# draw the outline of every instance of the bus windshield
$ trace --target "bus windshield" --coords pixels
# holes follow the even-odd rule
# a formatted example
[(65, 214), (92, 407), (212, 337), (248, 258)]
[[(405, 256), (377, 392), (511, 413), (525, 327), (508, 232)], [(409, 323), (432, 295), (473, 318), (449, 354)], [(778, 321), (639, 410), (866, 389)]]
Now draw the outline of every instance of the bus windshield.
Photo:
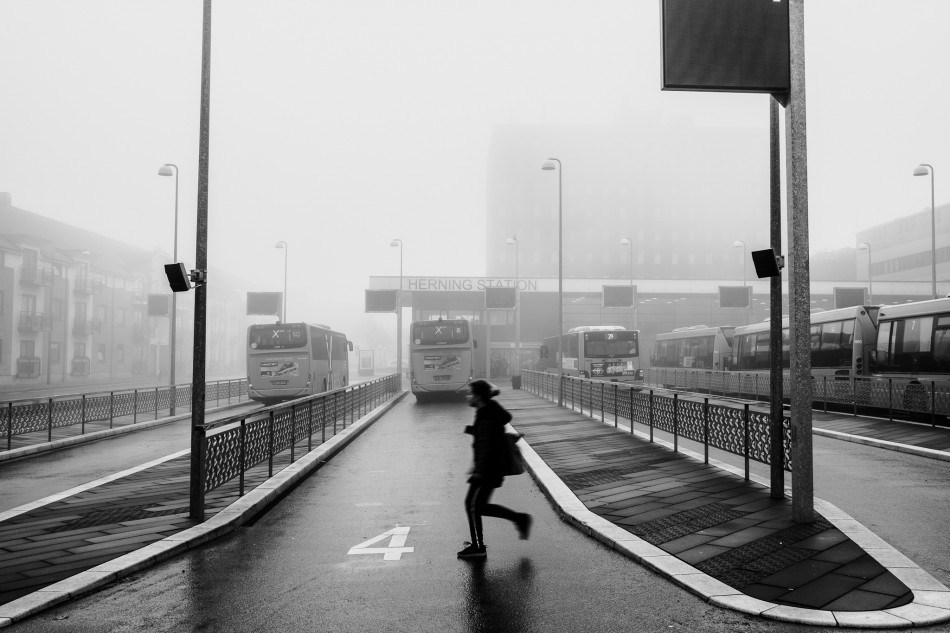
[(467, 323), (426, 322), (413, 324), (412, 340), (415, 345), (437, 345), (464, 344), (469, 342), (469, 329)]
[(585, 355), (589, 358), (606, 358), (638, 356), (638, 337), (636, 331), (615, 331), (611, 332), (585, 332)]
[(252, 325), (248, 331), (250, 349), (259, 350), (276, 350), (302, 348), (307, 346), (307, 328), (305, 324)]

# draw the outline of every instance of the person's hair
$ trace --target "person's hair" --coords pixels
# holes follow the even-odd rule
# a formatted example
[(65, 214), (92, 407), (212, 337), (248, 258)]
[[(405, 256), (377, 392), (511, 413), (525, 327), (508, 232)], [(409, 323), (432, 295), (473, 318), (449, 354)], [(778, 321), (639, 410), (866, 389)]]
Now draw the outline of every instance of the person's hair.
[(500, 394), (500, 390), (488, 381), (481, 379), (470, 382), (469, 387), (472, 393), (485, 400), (491, 399), (491, 398)]

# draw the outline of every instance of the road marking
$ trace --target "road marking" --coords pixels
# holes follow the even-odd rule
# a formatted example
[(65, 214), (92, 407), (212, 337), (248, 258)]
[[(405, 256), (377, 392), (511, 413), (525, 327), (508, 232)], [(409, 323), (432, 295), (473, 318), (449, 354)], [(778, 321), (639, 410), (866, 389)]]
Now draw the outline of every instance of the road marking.
[[(404, 547), (406, 542), (410, 528), (409, 526), (403, 526), (394, 528), (364, 542), (354, 546), (349, 550), (348, 555), (369, 554), (383, 554), (383, 560), (400, 560), (403, 553), (414, 553), (414, 547)], [(373, 547), (371, 546), (385, 539), (390, 536), (389, 547)]]

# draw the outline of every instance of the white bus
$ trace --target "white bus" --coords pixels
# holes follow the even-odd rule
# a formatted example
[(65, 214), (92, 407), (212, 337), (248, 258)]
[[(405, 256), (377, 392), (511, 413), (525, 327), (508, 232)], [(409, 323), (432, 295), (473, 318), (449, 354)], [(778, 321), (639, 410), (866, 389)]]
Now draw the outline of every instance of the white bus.
[(248, 327), (247, 361), (249, 388), (248, 397), (266, 405), (297, 398), (346, 386), (349, 382), (348, 352), (353, 350), (352, 344), (343, 333), (337, 332), (325, 325), (301, 323), (283, 323), (279, 324), (255, 324)]
[[(639, 358), (639, 330), (628, 330), (621, 326), (581, 326), (570, 329), (568, 333), (563, 335), (561, 343), (563, 360), (562, 366), (563, 374), (604, 380), (630, 382), (642, 380), (643, 376)], [(543, 339), (540, 362), (543, 371), (557, 373), (558, 336), (554, 336)]]
[(436, 395), (465, 394), (474, 374), (474, 351), (477, 346), (469, 322), (463, 319), (440, 319), (427, 321), (413, 321), (410, 326), (409, 366), (411, 382), (411, 390), (419, 403)]
[(698, 325), (676, 329), (671, 332), (658, 334), (656, 338), (654, 355), (652, 359), (652, 366), (659, 368), (678, 368), (720, 370), (730, 369), (732, 364), (733, 350), (733, 338), (736, 327), (730, 326), (712, 326)]

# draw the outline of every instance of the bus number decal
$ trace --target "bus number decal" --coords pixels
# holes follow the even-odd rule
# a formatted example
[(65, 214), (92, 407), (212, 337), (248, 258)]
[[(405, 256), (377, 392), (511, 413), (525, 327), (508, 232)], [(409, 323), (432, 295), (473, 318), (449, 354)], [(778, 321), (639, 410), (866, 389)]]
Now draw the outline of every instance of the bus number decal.
[[(400, 560), (403, 553), (414, 553), (414, 547), (405, 547), (410, 527), (408, 526), (394, 528), (366, 541), (354, 546), (349, 550), (348, 555), (374, 554), (383, 554), (383, 560)], [(387, 538), (390, 537), (388, 547), (374, 547), (372, 546)]]

